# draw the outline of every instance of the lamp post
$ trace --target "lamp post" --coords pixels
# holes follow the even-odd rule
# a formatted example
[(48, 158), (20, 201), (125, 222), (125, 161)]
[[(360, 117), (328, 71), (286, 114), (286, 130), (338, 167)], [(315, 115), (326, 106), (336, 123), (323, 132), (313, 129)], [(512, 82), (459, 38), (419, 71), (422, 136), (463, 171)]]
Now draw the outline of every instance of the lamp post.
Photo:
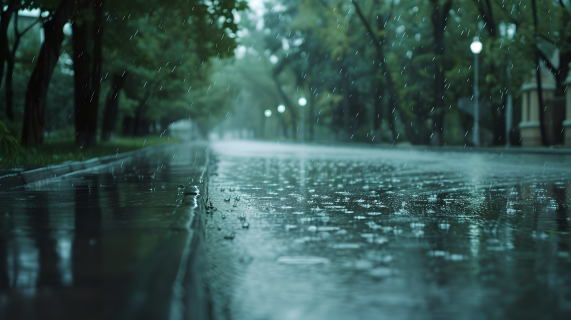
[(307, 99), (303, 97), (301, 97), (300, 99), (299, 97), (298, 104), (302, 107), (301, 110), (301, 118), (302, 136), (302, 141), (305, 141), (305, 113), (303, 109), (303, 108), (307, 103)]
[[(513, 125), (512, 121), (513, 115), (513, 101), (511, 93), (508, 93), (506, 101), (505, 122), (505, 147), (508, 148), (510, 147), (510, 135)], [(506, 33), (509, 40), (511, 42), (514, 38), (516, 30), (516, 24), (508, 24), (506, 28)], [(508, 57), (508, 63), (506, 67), (507, 83), (508, 89), (511, 85), (511, 71), (510, 73), (511, 58)]]
[(479, 148), (480, 144), (480, 129), (478, 123), (480, 117), (479, 112), (478, 100), (480, 97), (480, 93), (478, 90), (478, 55), (482, 50), (482, 44), (478, 37), (474, 37), (474, 42), (470, 45), (470, 49), (474, 55), (474, 145)]
[[(282, 104), (280, 104), (277, 108), (278, 114), (279, 112), (280, 125), (282, 133), (284, 137), (287, 137), (286, 128), (283, 114), (285, 111), (286, 107)], [(279, 136), (279, 131), (278, 134)]]
[(482, 44), (477, 36), (476, 36), (470, 46), (471, 51), (474, 55), (474, 86), (473, 84), (474, 92), (474, 127), (473, 134), (474, 138), (473, 139), (475, 146), (479, 146), (479, 102), (478, 79), (478, 56), (482, 49)]

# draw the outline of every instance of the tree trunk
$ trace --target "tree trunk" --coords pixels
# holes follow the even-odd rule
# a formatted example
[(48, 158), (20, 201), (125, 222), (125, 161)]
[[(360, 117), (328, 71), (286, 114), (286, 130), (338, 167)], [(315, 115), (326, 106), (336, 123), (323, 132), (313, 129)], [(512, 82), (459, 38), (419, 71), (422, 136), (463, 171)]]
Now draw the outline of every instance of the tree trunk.
[(110, 141), (116, 126), (117, 119), (119, 100), (119, 95), (121, 90), (124, 85), (126, 77), (119, 74), (114, 74), (112, 77), (112, 84), (111, 89), (108, 95), (105, 106), (103, 124), (101, 136), (101, 141)]
[[(387, 110), (396, 110), (398, 114), (405, 123), (408, 123), (406, 115), (402, 112), (393, 81), (392, 75), (388, 69), (383, 50), (384, 41), (377, 38), (370, 24), (366, 19), (356, 1), (352, 1), (358, 15), (372, 40), (375, 47), (377, 59), (381, 62), (381, 70), (386, 81), (386, 85), (389, 96), (389, 105)], [(408, 137), (414, 137), (414, 129), (405, 125), (405, 129)], [(382, 22), (380, 18), (377, 21), (378, 26), (382, 26)], [(393, 117), (392, 111), (388, 113), (389, 117)], [(396, 129), (392, 126), (393, 133)], [(381, 30), (385, 27), (378, 27)]]
[(45, 118), (45, 109), (47, 92), (50, 80), (54, 69), (59, 59), (61, 46), (64, 36), (63, 27), (68, 21), (74, 9), (75, 0), (63, 0), (52, 16), (52, 19), (44, 23), (44, 40), (38, 58), (27, 87), (26, 96), (22, 137), (22, 145), (29, 145), (42, 144), (43, 140), (43, 129)]
[(308, 100), (309, 104), (309, 140), (314, 140), (314, 132), (315, 112), (315, 98), (312, 92), (310, 92), (310, 95)]
[[(541, 139), (542, 145), (547, 145), (547, 140), (545, 127), (544, 122), (544, 109), (542, 90), (541, 73), (539, 51), (536, 41), (534, 43), (535, 58), (536, 70), (536, 79), (538, 100), (540, 129)], [(537, 34), (537, 15), (536, 2), (535, 0), (531, 0), (532, 4), (532, 9), (534, 25), (534, 30)]]
[(343, 141), (348, 141), (351, 135), (350, 131), (350, 102), (348, 81), (348, 74), (346, 71), (342, 78), (343, 94), (343, 135)]
[(297, 135), (297, 114), (295, 110), (293, 105), (290, 100), (282, 89), (281, 84), (278, 78), (278, 76), (274, 71), (273, 77), (277, 88), (279, 93), (282, 98), (283, 102), (286, 106), (288, 110), (292, 113), (292, 124), (293, 128), (292, 133), (293, 139), (296, 139)]
[[(130, 116), (124, 116), (123, 120), (123, 124), (122, 129), (123, 135), (128, 136), (133, 134), (134, 128), (133, 129), (134, 118)], [(167, 127), (164, 128), (168, 128), (168, 125)]]
[(8, 3), (5, 11), (3, 8), (0, 8), (1, 13), (0, 16), (0, 75), (0, 87), (1, 87), (3, 79), (4, 74), (5, 62), (8, 58), (10, 54), (10, 51), (8, 43), (8, 29), (9, 23), (14, 12), (17, 12), (19, 5), (18, 1), (13, 0)]
[[(7, 60), (6, 81), (6, 115), (8, 119), (12, 121), (14, 120), (13, 101), (14, 90), (13, 89), (13, 76), (15, 64), (15, 51), (17, 51), (13, 49)], [(20, 38), (17, 37), (13, 48), (17, 48)]]
[(153, 85), (149, 85), (149, 87), (146, 92), (144, 98), (140, 102), (138, 107), (137, 108), (134, 121), (133, 133), (132, 133), (135, 138), (140, 132), (140, 126), (142, 121), (142, 117), (144, 110), (149, 98), (152, 96)]
[(134, 122), (133, 131), (133, 137), (137, 137), (138, 133), (139, 135), (140, 130), (139, 125), (140, 127), (142, 113), (144, 105), (142, 101), (136, 111)]
[(15, 56), (22, 36), (33, 27), (36, 23), (40, 21), (39, 19), (35, 22), (31, 24), (25, 29), (21, 32), (18, 31), (18, 12), (16, 11), (14, 15), (13, 23), (14, 27), (14, 35), (15, 33), (14, 43), (11, 49), (7, 59), (6, 86), (6, 112), (7, 118), (13, 121), (14, 120), (13, 101), (14, 92), (13, 87), (13, 77), (15, 65)]
[(443, 146), (443, 135), (444, 117), (443, 98), (445, 85), (444, 78), (443, 53), (444, 55), (444, 29), (446, 25), (446, 18), (449, 12), (451, 5), (451, 1), (447, 1), (441, 9), (437, 0), (432, 0), (434, 8), (432, 15), (432, 20), (434, 40), (434, 53), (437, 58), (435, 59), (434, 72), (435, 77), (434, 82), (434, 96), (433, 103), (434, 111), (432, 118), (433, 122), (434, 144), (439, 146)]
[(10, 52), (7, 58), (6, 83), (6, 115), (8, 119), (12, 121), (14, 120), (13, 103), (13, 97), (14, 93), (13, 86), (13, 76), (15, 64), (15, 54), (19, 45), (22, 34), (18, 33), (17, 29), (18, 27), (18, 13), (16, 12), (14, 16), (14, 24), (15, 36), (14, 43)]
[(90, 118), (91, 122), (89, 135), (91, 140), (95, 143), (96, 142), (97, 130), (98, 111), (101, 87), (101, 69), (103, 60), (102, 55), (102, 43), (104, 27), (103, 26), (103, 7), (106, 0), (95, 1), (95, 7), (94, 9), (95, 17), (92, 29), (94, 45), (93, 48), (93, 63), (91, 73), (91, 80), (93, 93), (90, 111)]
[(281, 113), (279, 113), (280, 122), (282, 131), (282, 135), (286, 138), (288, 138), (287, 128), (286, 125), (284, 117), (285, 116)]
[(88, 31), (88, 27), (85, 20), (81, 22), (76, 20), (72, 26), (73, 36), (73, 56), (74, 78), (74, 108), (76, 139), (76, 144), (84, 144), (85, 147), (90, 147), (96, 141), (89, 141), (89, 133), (91, 130), (90, 126), (91, 122), (89, 109), (91, 108), (92, 97), (90, 73), (91, 59), (90, 52), (87, 50), (88, 46), (87, 41)]
[(381, 97), (380, 92), (377, 87), (375, 91), (373, 99), (374, 99), (374, 107), (373, 122), (374, 138), (372, 138), (372, 143), (380, 143), (382, 140), (382, 127), (383, 113)]
[[(81, 15), (87, 15), (89, 10), (94, 6), (93, 12), (96, 18), (90, 26), (87, 19), (81, 17), (72, 24), (73, 35), (75, 102), (75, 112), (76, 144), (88, 147), (94, 146), (96, 143), (98, 109), (100, 89), (100, 80), (102, 56), (101, 51), (102, 46), (101, 42), (102, 38), (102, 13), (103, 1), (87, 0), (81, 3), (79, 11)], [(93, 43), (90, 47), (90, 39)], [(93, 48), (91, 53), (89, 47)]]
[(390, 111), (388, 114), (388, 124), (390, 128), (393, 142), (394, 143), (396, 139), (398, 134), (396, 131), (396, 127), (395, 118), (394, 109), (392, 110), (388, 110)]

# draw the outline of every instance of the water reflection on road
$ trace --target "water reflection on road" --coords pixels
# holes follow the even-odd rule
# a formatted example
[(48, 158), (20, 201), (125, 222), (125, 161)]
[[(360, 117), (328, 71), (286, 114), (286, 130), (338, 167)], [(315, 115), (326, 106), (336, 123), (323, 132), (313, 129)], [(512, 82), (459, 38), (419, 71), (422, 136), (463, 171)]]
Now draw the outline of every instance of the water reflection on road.
[(571, 261), (570, 252), (571, 158), (567, 156), (435, 152), (416, 150), (281, 145), (273, 143), (221, 142), (213, 145), (213, 162), (211, 166), (210, 195), (214, 208), (207, 224), (207, 240), (209, 248), (209, 278), (219, 318), (246, 319), (377, 319), (388, 317), (403, 319), (427, 318), (518, 319), (568, 318), (571, 314)]
[(171, 297), (183, 250), (187, 244), (192, 203), (178, 193), (178, 185), (192, 186), (198, 184), (205, 161), (205, 145), (180, 146), (176, 149), (163, 148), (153, 154), (139, 155), (125, 161), (67, 177), (38, 182), (25, 187), (0, 192), (0, 319), (170, 319), (174, 319)]

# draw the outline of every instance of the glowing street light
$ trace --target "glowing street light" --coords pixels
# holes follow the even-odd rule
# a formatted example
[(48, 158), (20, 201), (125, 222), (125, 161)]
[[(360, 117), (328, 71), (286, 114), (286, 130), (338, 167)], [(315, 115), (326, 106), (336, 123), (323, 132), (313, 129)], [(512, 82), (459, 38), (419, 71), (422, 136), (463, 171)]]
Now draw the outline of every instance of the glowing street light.
[(272, 114), (271, 110), (267, 109), (268, 110), (265, 110), (264, 114), (266, 117), (270, 117)]
[(475, 37), (473, 42), (471, 43), (470, 47), (471, 51), (475, 54), (479, 54), (482, 50), (482, 43), (480, 42), (478, 37)]
[(473, 139), (475, 146), (479, 146), (479, 102), (478, 79), (478, 56), (481, 51), (483, 47), (481, 42), (480, 42), (478, 37), (476, 36), (470, 46), (470, 48), (474, 55), (474, 61), (475, 65), (474, 70), (474, 86), (473, 84), (474, 92), (474, 122)]
[(304, 106), (308, 103), (307, 102), (306, 98), (303, 97), (299, 98), (298, 103), (298, 104), (303, 107)]
[(277, 107), (277, 111), (280, 113), (284, 113), (286, 108), (285, 107), (284, 105), (280, 105)]

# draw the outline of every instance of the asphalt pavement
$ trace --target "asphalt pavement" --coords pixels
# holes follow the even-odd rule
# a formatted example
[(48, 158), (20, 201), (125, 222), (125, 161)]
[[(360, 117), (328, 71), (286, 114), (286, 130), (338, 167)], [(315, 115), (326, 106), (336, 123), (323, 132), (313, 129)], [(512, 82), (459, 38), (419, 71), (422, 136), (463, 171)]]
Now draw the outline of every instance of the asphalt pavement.
[(571, 315), (571, 261), (570, 252), (571, 156), (559, 154), (531, 154), (451, 150), (389, 149), (370, 147), (331, 146), (229, 141), (212, 144), (210, 198), (215, 209), (207, 224), (208, 276), (217, 318), (222, 319), (569, 319)]
[(223, 141), (184, 144), (84, 170), (0, 192), (0, 319), (384, 319), (567, 319), (571, 317), (571, 156), (561, 153), (538, 154), (477, 151), (392, 148), (369, 146), (291, 144), (279, 142)]

